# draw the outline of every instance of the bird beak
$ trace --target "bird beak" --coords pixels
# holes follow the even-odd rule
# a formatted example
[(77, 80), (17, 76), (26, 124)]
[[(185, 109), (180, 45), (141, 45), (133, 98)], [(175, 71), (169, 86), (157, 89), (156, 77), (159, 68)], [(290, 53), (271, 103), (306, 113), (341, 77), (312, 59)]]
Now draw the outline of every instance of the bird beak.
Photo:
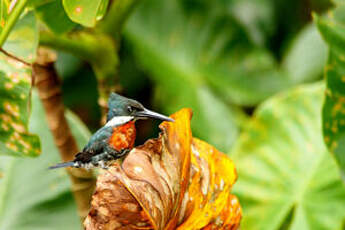
[(174, 122), (174, 120), (173, 119), (158, 113), (151, 111), (147, 109), (145, 109), (141, 111), (137, 111), (135, 114), (135, 117), (138, 118), (150, 118), (166, 121)]

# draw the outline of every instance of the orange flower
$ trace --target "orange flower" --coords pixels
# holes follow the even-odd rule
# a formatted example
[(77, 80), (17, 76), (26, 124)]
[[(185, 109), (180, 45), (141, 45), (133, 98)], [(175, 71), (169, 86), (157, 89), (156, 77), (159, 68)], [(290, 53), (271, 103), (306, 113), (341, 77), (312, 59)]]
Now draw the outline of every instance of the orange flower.
[(228, 157), (210, 145), (198, 139), (192, 137), (190, 126), (192, 112), (188, 109), (183, 109), (173, 115), (175, 122), (163, 122), (160, 126), (162, 132), (159, 138), (149, 140), (143, 145), (132, 150), (122, 164), (114, 163), (109, 170), (105, 170), (98, 176), (96, 190), (92, 198), (91, 209), (84, 223), (85, 228), (89, 230), (103, 229), (107, 230), (120, 229), (163, 229), (168, 230), (177, 229), (181, 230), (204, 229), (238, 229), (241, 217), (241, 210), (240, 205), (236, 197), (230, 194), (231, 187), (235, 183), (237, 176), (234, 165)]

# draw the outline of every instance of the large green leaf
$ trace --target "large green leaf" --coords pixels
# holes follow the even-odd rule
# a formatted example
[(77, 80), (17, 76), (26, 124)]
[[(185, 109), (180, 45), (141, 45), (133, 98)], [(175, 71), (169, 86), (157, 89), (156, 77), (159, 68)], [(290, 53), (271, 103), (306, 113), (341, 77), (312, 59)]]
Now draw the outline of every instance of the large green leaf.
[(39, 138), (35, 135), (29, 133), (27, 128), (28, 124), (30, 92), (31, 86), (31, 69), (20, 62), (19, 62), (0, 54), (0, 118), (0, 155), (25, 156), (37, 156), (40, 152), (40, 145)]
[(330, 51), (329, 54), (328, 62), (325, 68), (325, 75), (327, 83), (326, 93), (326, 97), (322, 112), (323, 118), (323, 130), (325, 142), (331, 152), (334, 153), (339, 164), (345, 181), (345, 2), (341, 2), (343, 3), (336, 9), (330, 13), (328, 18), (316, 18), (319, 29), (323, 37), (329, 46)]
[(228, 149), (236, 138), (237, 131), (234, 119), (232, 104), (253, 105), (281, 89), (289, 86), (287, 79), (277, 68), (277, 64), (272, 56), (265, 50), (256, 47), (251, 43), (242, 27), (237, 20), (227, 13), (222, 4), (212, 4), (204, 11), (197, 8), (203, 8), (204, 1), (200, 1), (197, 7), (189, 9), (182, 7), (185, 2), (176, 0), (168, 1), (148, 0), (141, 5), (130, 19), (125, 30), (125, 36), (134, 47), (134, 52), (142, 67), (149, 72), (156, 85), (156, 97), (159, 103), (167, 113), (171, 113), (183, 107), (191, 107), (195, 114), (192, 127), (196, 134), (223, 150)]
[(91, 27), (95, 25), (97, 21), (103, 17), (106, 11), (106, 9), (108, 5), (109, 0), (91, 0), (93, 1), (87, 0), (63, 0), (63, 5), (65, 9), (67, 14), (70, 18), (73, 21), (88, 27)]
[[(184, 107), (192, 107), (194, 116), (193, 114), (192, 128), (196, 135), (208, 141), (224, 151), (230, 148), (237, 137), (238, 130), (235, 121), (234, 110), (229, 108), (212, 93), (209, 88), (196, 85), (178, 78), (169, 78), (164, 82), (171, 85), (165, 88), (165, 85), (161, 85), (157, 88), (156, 99), (162, 105), (168, 114), (172, 113)], [(165, 90), (169, 87), (169, 91)]]
[[(30, 120), (30, 130), (38, 134), (41, 137), (43, 154), (38, 158), (31, 159), (25, 158), (1, 157), (0, 164), (0, 230), (62, 230), (73, 230), (80, 229), (80, 223), (75, 204), (70, 189), (70, 185), (68, 177), (64, 170), (48, 170), (47, 167), (60, 161), (59, 154), (45, 120), (45, 114), (42, 106), (38, 98), (37, 94), (34, 94), (32, 116)], [(73, 114), (69, 113), (66, 114), (74, 135), (80, 147), (87, 142), (90, 134), (83, 124)]]
[(323, 98), (323, 85), (317, 84), (306, 86), (301, 86), (273, 97), (258, 107), (251, 122), (240, 138), (238, 144), (233, 150), (232, 158), (235, 162), (239, 178), (233, 190), (239, 197), (244, 215), (241, 225), (243, 229), (268, 230), (288, 229), (295, 230), (330, 230), (341, 229), (345, 219), (345, 187), (341, 180), (335, 161), (328, 152), (322, 140), (321, 127), (321, 109)]
[(207, 15), (210, 10), (215, 11), (223, 11), (226, 15), (230, 15), (235, 18), (244, 29), (250, 40), (259, 45), (263, 45), (267, 42), (268, 36), (272, 35), (273, 30), (275, 26), (276, 22), (274, 14), (274, 0), (218, 0), (214, 1), (202, 0), (178, 0), (182, 5), (183, 10), (188, 13), (198, 11), (203, 15)]
[(238, 20), (244, 27), (251, 40), (257, 44), (264, 45), (267, 41), (269, 36), (271, 36), (275, 28), (277, 23), (274, 10), (275, 8), (274, 0), (234, 0), (230, 1), (224, 1), (228, 3), (229, 12), (235, 16)]
[(285, 55), (282, 63), (282, 67), (288, 72), (290, 78), (293, 82), (298, 83), (305, 81), (309, 81), (314, 80), (322, 76), (324, 66), (327, 60), (327, 47), (325, 43), (322, 39), (317, 29), (315, 24), (311, 23), (304, 28), (294, 39), (290, 46)]
[(165, 73), (174, 71), (187, 81), (202, 85), (210, 85), (214, 91), (231, 102), (243, 105), (253, 105), (282, 89), (289, 86), (286, 75), (281, 73), (273, 56), (266, 50), (253, 45), (239, 21), (231, 15), (224, 9), (219, 9), (219, 4), (210, 4), (209, 8), (202, 12), (196, 11), (185, 12), (179, 0), (166, 1), (150, 0), (143, 3), (130, 19), (125, 30), (125, 35), (134, 46), (138, 57), (146, 69), (153, 73), (153, 79), (159, 83), (167, 78), (173, 78), (177, 76)]
[(38, 27), (34, 13), (30, 11), (20, 17), (11, 31), (3, 47), (4, 50), (17, 57), (27, 62), (31, 63), (35, 60), (36, 56), (36, 51), (38, 46), (39, 36)]

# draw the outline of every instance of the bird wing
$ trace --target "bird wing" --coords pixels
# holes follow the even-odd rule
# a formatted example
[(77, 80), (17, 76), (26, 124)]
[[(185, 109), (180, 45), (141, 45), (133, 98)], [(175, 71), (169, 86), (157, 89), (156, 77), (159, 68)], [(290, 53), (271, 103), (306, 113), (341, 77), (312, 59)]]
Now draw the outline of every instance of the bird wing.
[(83, 149), (80, 153), (78, 153), (75, 157), (77, 161), (86, 162), (90, 162), (92, 158), (93, 157), (104, 152), (105, 147), (108, 145), (108, 141), (112, 134), (112, 128), (110, 127), (102, 127), (94, 134), (93, 134), (88, 143)]

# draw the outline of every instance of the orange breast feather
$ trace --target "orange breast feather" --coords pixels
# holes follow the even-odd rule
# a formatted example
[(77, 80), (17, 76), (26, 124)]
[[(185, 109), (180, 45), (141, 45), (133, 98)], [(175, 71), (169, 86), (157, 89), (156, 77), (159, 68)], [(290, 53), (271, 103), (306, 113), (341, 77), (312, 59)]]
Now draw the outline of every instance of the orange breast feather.
[(136, 136), (136, 131), (134, 121), (131, 121), (121, 126), (115, 127), (113, 129), (113, 133), (109, 140), (109, 144), (116, 150), (120, 151), (124, 149), (129, 149), (133, 148)]

